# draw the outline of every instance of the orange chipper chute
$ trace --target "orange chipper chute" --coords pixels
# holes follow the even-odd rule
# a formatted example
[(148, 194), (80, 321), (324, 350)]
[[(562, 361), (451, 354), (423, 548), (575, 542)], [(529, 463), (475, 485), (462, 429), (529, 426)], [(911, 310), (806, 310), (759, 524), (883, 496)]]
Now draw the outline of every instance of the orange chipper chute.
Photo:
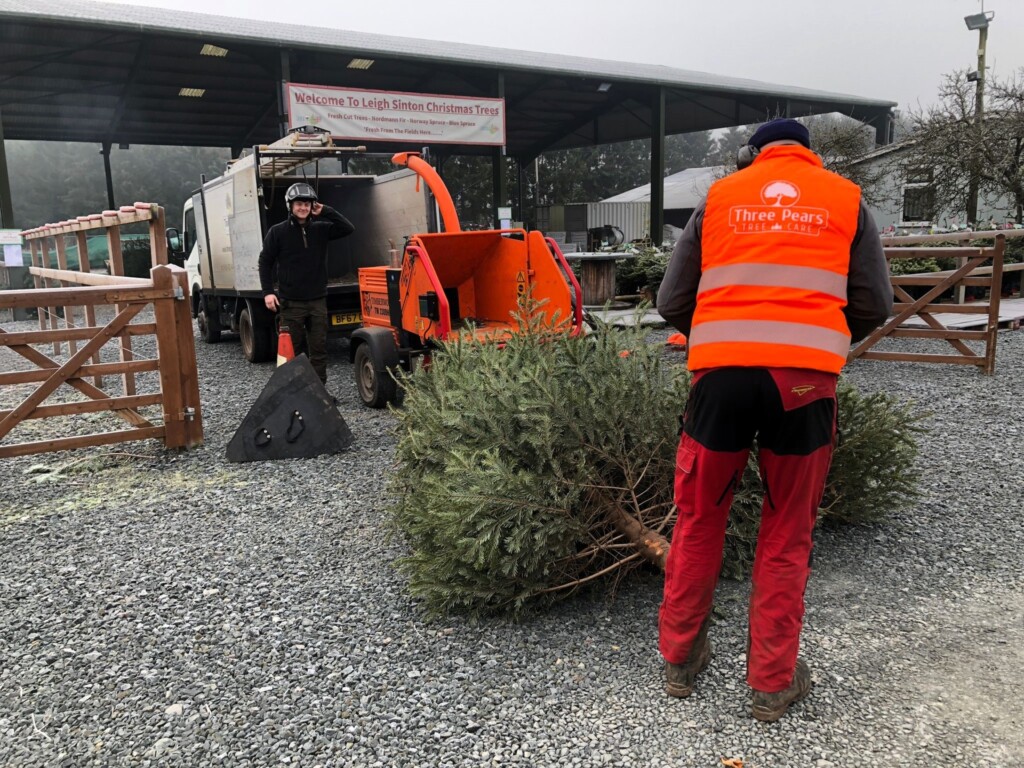
[(439, 207), (446, 232), (451, 233), (461, 232), (461, 229), (454, 203), (448, 190), (440, 176), (432, 166), (420, 157), (418, 152), (402, 152), (394, 154), (391, 161), (397, 165), (409, 167), (425, 180)]
[(573, 306), (573, 293), (580, 294), (571, 272), (554, 245), (548, 243), (540, 232), (520, 229), (461, 231), (453, 200), (437, 171), (415, 152), (401, 152), (391, 158), (396, 165), (408, 167), (425, 181), (439, 208), (445, 232), (411, 234), (404, 250), (400, 268), (364, 267), (359, 270), (363, 325), (389, 329), (397, 344), (401, 331), (421, 346), (435, 340), (444, 341), (453, 333), (472, 333), (476, 338), (500, 341), (519, 329), (518, 313), (521, 298), (530, 294), (544, 305), (538, 312), (573, 323), (571, 331), (577, 334), (582, 324), (581, 300)]

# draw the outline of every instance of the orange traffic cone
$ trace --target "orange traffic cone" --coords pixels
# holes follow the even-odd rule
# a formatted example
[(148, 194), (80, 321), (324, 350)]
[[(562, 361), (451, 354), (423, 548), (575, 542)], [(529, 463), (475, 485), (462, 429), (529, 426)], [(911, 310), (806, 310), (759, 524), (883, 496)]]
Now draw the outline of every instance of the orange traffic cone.
[(290, 333), (285, 327), (279, 330), (278, 339), (277, 366), (280, 366), (295, 358), (294, 349)]
[(666, 343), (670, 346), (681, 348), (686, 348), (688, 341), (686, 335), (679, 333), (674, 333), (667, 338)]

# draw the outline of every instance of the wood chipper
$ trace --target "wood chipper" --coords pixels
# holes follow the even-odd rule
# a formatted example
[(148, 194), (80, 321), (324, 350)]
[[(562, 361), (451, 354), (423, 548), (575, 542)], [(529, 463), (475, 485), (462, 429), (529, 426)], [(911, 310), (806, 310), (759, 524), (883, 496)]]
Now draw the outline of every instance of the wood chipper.
[(499, 343), (520, 329), (515, 317), (521, 298), (528, 295), (543, 303), (539, 310), (550, 320), (557, 314), (568, 333), (579, 334), (583, 326), (583, 291), (556, 243), (536, 231), (528, 232), (522, 229), (462, 231), (451, 196), (437, 172), (416, 153), (397, 153), (391, 161), (414, 170), (426, 182), (438, 205), (445, 232), (410, 236), (404, 248), (399, 267), (365, 267), (358, 270), (363, 326), (351, 334), (350, 353), (361, 401), (377, 409), (396, 399), (398, 387), (391, 373), (400, 370), (411, 372), (418, 365), (428, 363), (436, 344), (464, 333)]

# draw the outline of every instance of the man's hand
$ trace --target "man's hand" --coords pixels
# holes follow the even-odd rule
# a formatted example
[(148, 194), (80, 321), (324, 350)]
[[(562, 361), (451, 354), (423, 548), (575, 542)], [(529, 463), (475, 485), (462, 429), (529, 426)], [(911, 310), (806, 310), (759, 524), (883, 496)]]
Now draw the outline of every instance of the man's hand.
[(319, 216), (324, 208), (323, 204), (319, 202), (313, 202), (311, 208), (311, 214), (315, 216)]
[(271, 311), (275, 312), (278, 311), (279, 305), (278, 297), (274, 294), (267, 294), (264, 298), (266, 308)]

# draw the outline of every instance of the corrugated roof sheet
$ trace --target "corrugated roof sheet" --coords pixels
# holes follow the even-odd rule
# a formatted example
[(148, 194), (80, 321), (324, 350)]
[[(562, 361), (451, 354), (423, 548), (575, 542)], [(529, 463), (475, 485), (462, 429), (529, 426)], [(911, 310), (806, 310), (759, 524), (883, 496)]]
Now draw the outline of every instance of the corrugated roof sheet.
[[(724, 166), (703, 168), (690, 168), (665, 177), (664, 182), (664, 210), (676, 210), (693, 209), (704, 199), (711, 184), (717, 178), (725, 175)], [(646, 184), (605, 199), (603, 202), (625, 202), (650, 201), (651, 193), (651, 184)]]

